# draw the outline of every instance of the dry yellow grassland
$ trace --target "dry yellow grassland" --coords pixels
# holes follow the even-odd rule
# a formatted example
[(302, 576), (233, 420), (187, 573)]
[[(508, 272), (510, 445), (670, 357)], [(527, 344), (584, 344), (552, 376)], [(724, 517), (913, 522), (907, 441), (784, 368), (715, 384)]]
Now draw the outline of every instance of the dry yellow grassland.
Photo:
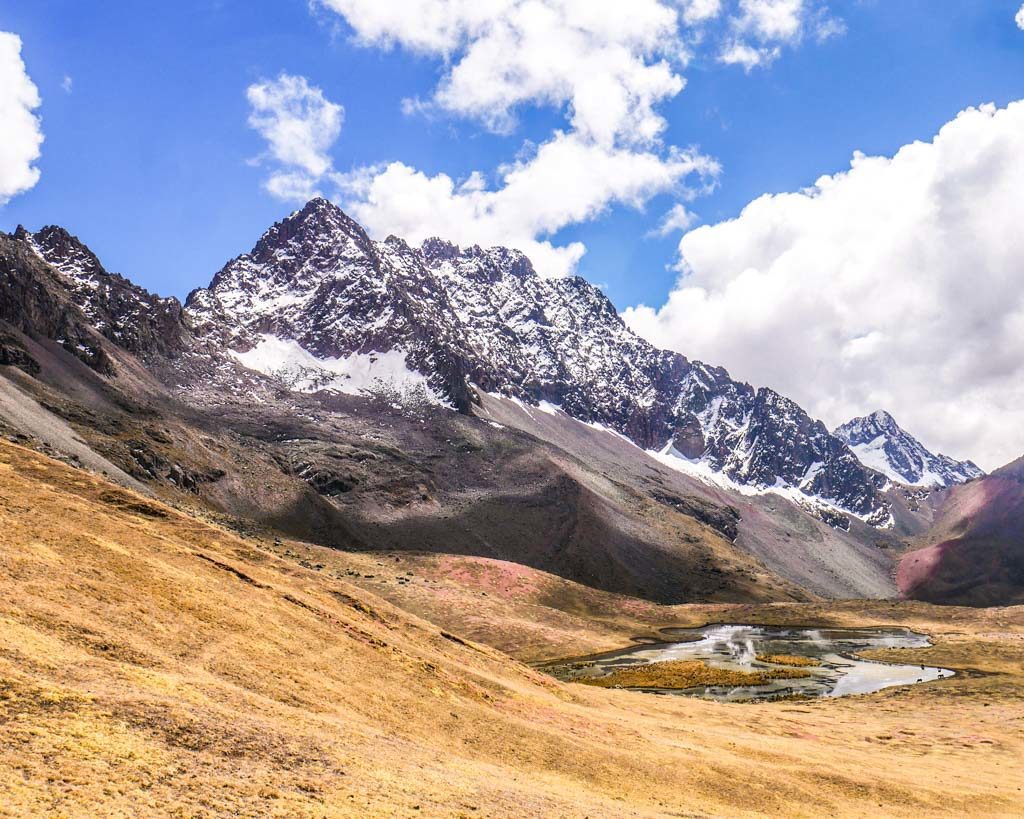
[(808, 672), (800, 670), (761, 670), (748, 672), (718, 668), (698, 660), (682, 661), (674, 660), (646, 664), (617, 670), (605, 676), (579, 679), (579, 682), (606, 688), (624, 687), (670, 689), (685, 689), (707, 686), (746, 686), (763, 684), (773, 679), (784, 678), (789, 679), (808, 676)]
[[(726, 621), (912, 626), (934, 635), (930, 650), (891, 652), (904, 661), (943, 665), (961, 672), (950, 680), (841, 700), (732, 705), (559, 683), (497, 650), (505, 610), (524, 624), (533, 610), (542, 623), (549, 607), (499, 594), (471, 597), (466, 583), (386, 590), (396, 603), (415, 591), (416, 616), (339, 576), (370, 557), (319, 551), (324, 568), (308, 568), (289, 557), (27, 450), (0, 442), (0, 813), (9, 816), (624, 816), (1021, 815), (1024, 805), (1024, 610), (972, 611), (879, 603), (664, 609), (665, 625)], [(518, 628), (522, 659), (575, 654), (625, 641), (630, 628), (655, 632), (654, 609), (643, 603), (620, 615), (610, 611), (590, 635), (585, 626), (599, 602), (588, 601), (587, 616), (573, 616), (545, 633)], [(479, 612), (457, 612), (450, 598), (488, 601), (485, 620), (475, 619), (471, 641), (454, 628)]]
[(770, 664), (794, 667), (809, 667), (818, 666), (819, 662), (812, 658), (798, 655), (757, 655), (756, 659), (761, 662)]

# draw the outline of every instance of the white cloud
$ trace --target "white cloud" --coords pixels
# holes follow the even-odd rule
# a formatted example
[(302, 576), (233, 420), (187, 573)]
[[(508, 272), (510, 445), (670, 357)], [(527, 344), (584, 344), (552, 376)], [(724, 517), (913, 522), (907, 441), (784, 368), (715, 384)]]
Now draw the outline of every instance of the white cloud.
[(845, 22), (840, 19), (824, 15), (819, 18), (814, 27), (814, 33), (816, 39), (820, 44), (834, 37), (838, 37), (842, 36), (846, 33), (847, 29)]
[(830, 16), (827, 7), (812, 0), (739, 0), (736, 12), (730, 19), (732, 36), (723, 41), (717, 59), (724, 64), (741, 66), (748, 72), (756, 67), (769, 65), (782, 54), (781, 45), (796, 45), (809, 31), (819, 43), (846, 33), (845, 23), (841, 19)]
[(1021, 285), (1024, 255), (1024, 100), (999, 110), (992, 106), (965, 110), (931, 141), (910, 143), (891, 158), (855, 155), (849, 171), (821, 178), (808, 190), (756, 199), (736, 219), (695, 229), (681, 239), (679, 249), (684, 273), (665, 305), (656, 310), (643, 306), (627, 311), (627, 322), (652, 342), (731, 369), (736, 376), (780, 389), (832, 425), (879, 408), (887, 409), (928, 445), (958, 457), (973, 457), (990, 469), (1024, 453), (1024, 289)]
[(781, 52), (778, 46), (768, 47), (763, 46), (755, 47), (739, 40), (733, 40), (724, 46), (719, 56), (719, 61), (727, 65), (740, 65), (748, 72), (757, 66), (769, 64), (780, 56)]
[(516, 109), (527, 103), (567, 107), (573, 128), (586, 138), (607, 145), (625, 141), (648, 145), (666, 126), (654, 106), (679, 93), (685, 83), (672, 66), (685, 64), (687, 55), (679, 35), (679, 18), (674, 5), (660, 0), (635, 0), (629, 3), (602, 0), (352, 0), (323, 0), (323, 4), (344, 16), (363, 43), (379, 46), (402, 45), (412, 50), (445, 58), (448, 67), (429, 104), (446, 112), (477, 119), (492, 130), (508, 134), (516, 125)]
[(543, 275), (563, 275), (572, 271), (585, 249), (579, 242), (558, 248), (546, 239), (565, 226), (593, 219), (613, 201), (637, 208), (658, 192), (677, 190), (691, 173), (710, 180), (719, 172), (717, 164), (693, 151), (670, 150), (664, 155), (623, 148), (611, 149), (589, 142), (576, 133), (558, 133), (538, 148), (535, 155), (500, 169), (500, 188), (489, 190), (481, 174), (475, 174), (459, 185), (445, 173), (430, 177), (400, 162), (339, 177), (342, 205), (374, 235), (396, 234), (415, 244), (435, 234), (464, 244), (509, 245), (526, 252)]
[(1023, 4), (1015, 16), (1015, 21), (1018, 27), (1022, 30), (1024, 30), (1024, 6)]
[[(320, 6), (344, 17), (360, 44), (386, 49), (397, 47), (439, 59), (443, 65), (440, 80), (427, 99), (403, 99), (402, 108), (409, 116), (429, 111), (470, 118), (501, 134), (512, 131), (523, 106), (550, 106), (564, 113), (568, 127), (548, 135), (529, 157), (497, 169), (494, 178), (477, 171), (461, 182), (444, 173), (429, 176), (401, 162), (384, 163), (339, 174), (330, 169), (326, 153), (338, 132), (330, 132), (306, 154), (316, 161), (304, 161), (297, 151), (313, 142), (307, 113), (281, 118), (277, 101), (263, 106), (271, 112), (266, 122), (252, 121), (271, 142), (272, 152), (284, 166), (267, 184), (268, 190), (284, 198), (302, 198), (323, 185), (332, 185), (339, 201), (377, 237), (391, 233), (415, 242), (436, 234), (462, 243), (505, 244), (529, 253), (539, 271), (550, 276), (571, 273), (586, 249), (578, 242), (558, 247), (553, 237), (563, 228), (593, 219), (617, 203), (640, 209), (654, 195), (667, 192), (685, 196), (695, 175), (698, 188), (714, 184), (719, 166), (694, 150), (663, 145), (661, 137), (667, 124), (657, 108), (684, 89), (683, 69), (711, 26), (731, 8), (743, 33), (757, 37), (766, 54), (779, 48), (769, 42), (779, 33), (789, 37), (784, 15), (772, 5), (793, 0), (501, 0), (316, 0)], [(285, 97), (305, 100), (315, 92), (317, 111), (331, 105), (302, 78), (280, 78), (303, 86)], [(260, 93), (277, 100), (272, 87)]]
[[(429, 103), (411, 101), (405, 109), (412, 112), (429, 106), (482, 121), (488, 128), (505, 134), (515, 127), (517, 109), (527, 103), (567, 108), (574, 131), (605, 145), (625, 141), (648, 145), (664, 131), (665, 123), (655, 106), (679, 93), (685, 82), (677, 71), (688, 63), (692, 50), (705, 34), (703, 27), (720, 17), (727, 6), (724, 0), (498, 0), (318, 0), (321, 5), (343, 16), (363, 44), (381, 47), (402, 46), (412, 51), (444, 58), (447, 68)], [(806, 24), (822, 11), (819, 0), (730, 0), (732, 31), (723, 50), (736, 57), (738, 43), (752, 37), (763, 53), (759, 62), (767, 62), (773, 45), (797, 42)]]
[(63, 91), (67, 94), (71, 94), (73, 91), (73, 78), (69, 75), (64, 75), (61, 83), (61, 87)]
[(665, 237), (673, 233), (688, 231), (698, 221), (698, 217), (687, 209), (682, 203), (676, 203), (663, 217), (657, 228), (649, 235)]
[(329, 153), (340, 134), (344, 117), (343, 107), (327, 100), (320, 89), (310, 85), (304, 77), (282, 73), (277, 79), (261, 81), (248, 87), (247, 96), (251, 109), (248, 122), (268, 143), (270, 156), (279, 166), (266, 181), (267, 191), (281, 199), (309, 198), (315, 193), (317, 184), (333, 167)]
[(716, 18), (722, 13), (722, 0), (683, 0), (682, 5), (682, 14), (684, 23), (691, 25), (702, 23)]
[(39, 118), (33, 112), (42, 104), (37, 88), (29, 77), (21, 55), (22, 41), (16, 34), (0, 31), (0, 206), (14, 196), (33, 187), (39, 179), (40, 171), (32, 164), (39, 158), (43, 135)]
[(773, 41), (793, 41), (799, 38), (807, 10), (804, 0), (740, 0), (738, 14), (734, 19), (734, 26), (741, 32), (750, 34), (762, 42)]

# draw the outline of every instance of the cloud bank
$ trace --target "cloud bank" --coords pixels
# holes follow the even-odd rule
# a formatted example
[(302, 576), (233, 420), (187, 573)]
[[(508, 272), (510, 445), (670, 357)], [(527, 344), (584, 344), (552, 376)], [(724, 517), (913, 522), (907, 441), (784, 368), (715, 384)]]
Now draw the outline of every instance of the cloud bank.
[(594, 219), (613, 201), (640, 208), (654, 194), (676, 188), (681, 180), (693, 174), (711, 180), (718, 174), (718, 164), (694, 151), (672, 150), (663, 153), (604, 147), (587, 141), (574, 133), (558, 133), (529, 157), (501, 168), (499, 186), (492, 191), (478, 173), (459, 184), (445, 174), (430, 176), (399, 162), (338, 177), (340, 194), (347, 210), (374, 235), (396, 234), (416, 244), (431, 236), (440, 236), (464, 244), (515, 246), (527, 254), (541, 274), (556, 276), (571, 272), (586, 250), (581, 243), (558, 246), (536, 237), (549, 236), (565, 225)]
[(40, 120), (33, 112), (41, 105), (39, 93), (29, 76), (21, 56), (22, 41), (16, 34), (0, 31), (0, 206), (13, 197), (32, 188), (40, 178), (40, 170), (32, 164), (39, 158), (43, 136)]
[(735, 376), (781, 390), (832, 425), (875, 409), (886, 408), (927, 445), (954, 456), (975, 458), (983, 467), (993, 468), (1024, 454), (1024, 197), (1024, 100), (1000, 110), (990, 105), (966, 110), (942, 128), (933, 141), (907, 144), (892, 157), (855, 156), (848, 171), (821, 178), (808, 190), (758, 198), (735, 219), (691, 230), (679, 243), (681, 278), (663, 307), (638, 306), (625, 312), (628, 324), (652, 342), (731, 369)]

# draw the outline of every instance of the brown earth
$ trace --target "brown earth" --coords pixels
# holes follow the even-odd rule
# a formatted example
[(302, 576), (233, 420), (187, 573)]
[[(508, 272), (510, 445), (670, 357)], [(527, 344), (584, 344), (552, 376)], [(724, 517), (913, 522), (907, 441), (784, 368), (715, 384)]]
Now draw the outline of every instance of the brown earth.
[[(386, 815), (470, 816), (1021, 815), (1024, 800), (1024, 608), (974, 610), (879, 602), (664, 607), (586, 590), (532, 569), (517, 580), (497, 561), (429, 555), (353, 555), (253, 537), (244, 538), (20, 447), (0, 443), (0, 781), (5, 785), (0, 814), (14, 816), (307, 816)], [(725, 704), (558, 683), (488, 645), (508, 648), (521, 659), (566, 656), (623, 645), (634, 635), (656, 636), (659, 627), (724, 621), (833, 626), (906, 625), (932, 634), (934, 648), (891, 652), (902, 660), (956, 668), (957, 678), (836, 701)], [(383, 599), (377, 591), (440, 623), (436, 625)]]
[(953, 488), (940, 508), (934, 524), (918, 541), (918, 547), (903, 556), (897, 567), (896, 578), (900, 593), (905, 597), (931, 602), (981, 606), (998, 605), (1014, 605), (1024, 603), (1024, 457), (982, 478)]

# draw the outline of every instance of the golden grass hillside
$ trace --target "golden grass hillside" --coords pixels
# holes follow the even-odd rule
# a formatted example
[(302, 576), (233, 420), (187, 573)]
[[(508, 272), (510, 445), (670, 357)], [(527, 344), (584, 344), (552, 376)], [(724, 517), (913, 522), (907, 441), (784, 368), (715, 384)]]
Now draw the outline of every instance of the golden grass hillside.
[(1024, 652), (1024, 619), (1019, 610), (979, 616), (929, 652), (952, 665), (962, 657), (986, 674), (863, 698), (783, 705), (727, 705), (560, 684), (490, 648), (462, 640), (358, 587), (25, 449), (0, 442), (0, 814), (12, 816), (397, 816), (920, 815), (951, 813), (1020, 815), (1024, 729), (1020, 670)]

